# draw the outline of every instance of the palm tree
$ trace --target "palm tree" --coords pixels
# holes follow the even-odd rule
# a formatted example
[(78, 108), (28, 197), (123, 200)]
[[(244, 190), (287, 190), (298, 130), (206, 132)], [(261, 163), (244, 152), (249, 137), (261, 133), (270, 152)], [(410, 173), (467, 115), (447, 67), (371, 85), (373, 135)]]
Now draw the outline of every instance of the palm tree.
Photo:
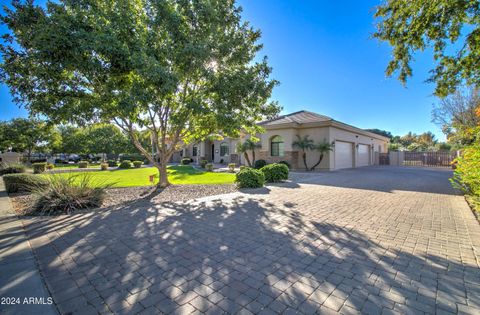
[(320, 164), (324, 157), (324, 154), (332, 150), (332, 145), (324, 140), (323, 142), (319, 144), (314, 146), (314, 149), (318, 152), (320, 153), (319, 159), (317, 163), (310, 169), (312, 171)]
[(309, 171), (306, 160), (306, 151), (309, 150), (313, 150), (315, 147), (313, 139), (309, 139), (309, 135), (305, 135), (303, 138), (298, 135), (297, 136), (297, 140), (292, 143), (293, 147), (296, 147), (302, 150), (302, 157), (306, 171)]
[[(248, 138), (245, 142), (241, 143), (237, 143), (236, 149), (238, 153), (243, 153), (243, 154), (248, 165), (250, 168), (252, 165), (252, 163), (255, 163), (255, 149), (261, 146), (252, 140)], [(251, 162), (249, 157), (248, 155), (248, 151), (252, 151), (252, 157), (253, 161)]]

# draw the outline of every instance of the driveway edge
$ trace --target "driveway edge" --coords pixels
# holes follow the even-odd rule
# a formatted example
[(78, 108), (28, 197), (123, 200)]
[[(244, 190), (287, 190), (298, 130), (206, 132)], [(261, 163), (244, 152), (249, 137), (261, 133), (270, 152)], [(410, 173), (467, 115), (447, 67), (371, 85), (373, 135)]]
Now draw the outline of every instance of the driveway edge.
[(5, 314), (43, 314), (47, 315), (59, 313), (47, 288), (45, 281), (41, 275), (29, 241), (25, 233), (23, 225), (14, 211), (12, 205), (5, 188), (3, 177), (0, 180), (0, 289), (0, 313)]

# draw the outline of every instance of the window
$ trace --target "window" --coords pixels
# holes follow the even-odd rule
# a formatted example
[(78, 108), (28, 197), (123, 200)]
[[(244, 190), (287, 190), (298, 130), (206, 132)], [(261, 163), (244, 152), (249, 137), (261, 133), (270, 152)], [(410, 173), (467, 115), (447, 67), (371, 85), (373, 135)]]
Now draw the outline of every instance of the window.
[(225, 156), (229, 154), (229, 145), (227, 143), (223, 142), (220, 145), (220, 156)]
[(284, 156), (284, 143), (283, 139), (279, 136), (274, 136), (271, 140), (271, 156), (280, 156), (278, 157)]
[(196, 157), (198, 153), (198, 148), (197, 146), (193, 146), (192, 151), (192, 156)]

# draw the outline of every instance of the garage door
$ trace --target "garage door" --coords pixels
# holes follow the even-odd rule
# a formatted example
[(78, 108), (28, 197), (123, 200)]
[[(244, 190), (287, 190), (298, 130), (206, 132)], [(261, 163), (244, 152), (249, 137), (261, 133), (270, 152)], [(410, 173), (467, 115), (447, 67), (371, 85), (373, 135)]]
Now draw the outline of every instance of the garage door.
[(357, 167), (366, 166), (370, 165), (370, 147), (369, 145), (359, 144), (358, 149), (358, 156)]
[(338, 169), (349, 168), (353, 167), (353, 144), (349, 142), (336, 141), (334, 150), (335, 154), (335, 169)]

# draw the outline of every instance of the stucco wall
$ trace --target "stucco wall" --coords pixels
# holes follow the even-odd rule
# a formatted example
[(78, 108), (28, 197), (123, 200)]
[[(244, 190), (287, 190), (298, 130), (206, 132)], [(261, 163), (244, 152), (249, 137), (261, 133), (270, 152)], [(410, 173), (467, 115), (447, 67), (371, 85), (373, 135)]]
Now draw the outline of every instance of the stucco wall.
[[(301, 138), (307, 135), (313, 140), (315, 145), (317, 145), (324, 142), (324, 141), (329, 142), (329, 127), (318, 127), (314, 128), (297, 129), (297, 133)], [(317, 150), (311, 150), (306, 153), (308, 167), (311, 167), (319, 161), (320, 154)], [(329, 170), (330, 156), (328, 151), (324, 156), (320, 165), (315, 168), (315, 170)], [(303, 169), (304, 165), (302, 157), (302, 152), (297, 148), (294, 150), (298, 150), (299, 158), (299, 169)], [(295, 136), (294, 141), (297, 140)]]
[[(386, 152), (387, 145), (386, 141), (381, 140), (371, 137), (359, 134), (351, 131), (345, 130), (335, 127), (329, 127), (330, 131), (329, 135), (330, 135), (329, 141), (332, 142), (337, 141), (341, 141), (350, 142), (354, 144), (354, 167), (356, 167), (356, 162), (358, 158), (358, 151), (356, 147), (357, 144), (362, 144), (370, 146), (370, 164), (373, 165), (374, 163), (374, 152), (379, 152), (379, 145), (382, 152)], [(330, 161), (333, 163), (330, 163), (330, 169), (335, 169), (334, 160), (334, 150), (329, 155)], [(373, 145), (373, 152), (371, 149)]]

